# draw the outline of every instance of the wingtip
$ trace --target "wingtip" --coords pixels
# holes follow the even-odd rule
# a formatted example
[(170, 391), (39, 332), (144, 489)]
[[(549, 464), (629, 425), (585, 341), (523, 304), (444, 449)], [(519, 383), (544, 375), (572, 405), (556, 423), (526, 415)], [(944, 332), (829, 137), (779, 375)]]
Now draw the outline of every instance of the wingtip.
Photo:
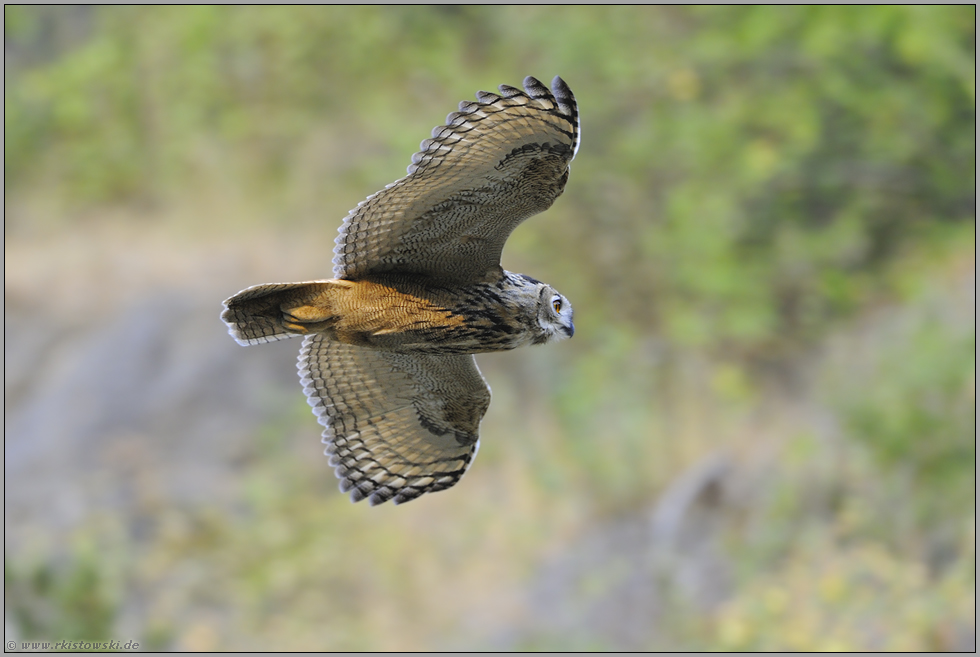
[(523, 81), (524, 88), (528, 95), (533, 98), (540, 98), (544, 96), (550, 96), (550, 90), (536, 78), (532, 76), (527, 76)]
[[(563, 113), (572, 118), (575, 124), (576, 135), (580, 130), (580, 125), (576, 100), (573, 93), (567, 83), (559, 76), (555, 76), (552, 81), (552, 89), (555, 100)], [(577, 154), (580, 144), (580, 138), (576, 136), (573, 157)]]
[(561, 100), (565, 98), (573, 99), (574, 97), (567, 83), (559, 76), (555, 76), (551, 83), (551, 87), (554, 94), (557, 99)]

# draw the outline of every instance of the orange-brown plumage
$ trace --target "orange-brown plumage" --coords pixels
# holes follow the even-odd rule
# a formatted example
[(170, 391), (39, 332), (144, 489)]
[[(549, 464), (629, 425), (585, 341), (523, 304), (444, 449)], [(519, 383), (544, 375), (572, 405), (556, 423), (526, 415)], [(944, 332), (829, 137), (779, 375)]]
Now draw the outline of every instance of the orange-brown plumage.
[(282, 286), (257, 286), (230, 299), (223, 317), (231, 326), (236, 339), (247, 344), (270, 336), (248, 333), (249, 327), (257, 325), (257, 317), (262, 316), (261, 326), (270, 328), (276, 334), (304, 335), (310, 333), (323, 333), (332, 339), (349, 344), (370, 345), (387, 335), (391, 345), (396, 335), (409, 340), (433, 331), (448, 330), (461, 325), (464, 320), (438, 301), (438, 296), (422, 286), (386, 281), (330, 279)]

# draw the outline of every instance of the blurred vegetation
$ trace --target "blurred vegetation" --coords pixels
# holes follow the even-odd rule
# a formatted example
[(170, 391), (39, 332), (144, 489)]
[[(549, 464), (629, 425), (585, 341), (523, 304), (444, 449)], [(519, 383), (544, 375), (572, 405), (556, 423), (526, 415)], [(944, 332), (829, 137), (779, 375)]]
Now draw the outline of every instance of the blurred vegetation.
[[(963, 465), (976, 462), (975, 444), (974, 381), (975, 332), (968, 335), (951, 335), (949, 330), (934, 320), (912, 328), (899, 344), (890, 345), (885, 353), (874, 354), (872, 368), (867, 381), (852, 381), (842, 384), (844, 419), (851, 435), (867, 445), (877, 460), (886, 468), (899, 468), (906, 471), (914, 491), (929, 491), (916, 497), (942, 506), (923, 509), (926, 518), (941, 517), (943, 510), (967, 511), (974, 504), (974, 496), (968, 492), (973, 481), (971, 470)], [(858, 393), (856, 387), (865, 388)]]
[(28, 572), (17, 571), (5, 560), (4, 568), (5, 606), (27, 639), (45, 639), (69, 637), (91, 642), (113, 640), (112, 632), (118, 605), (109, 592), (99, 559), (89, 550), (82, 549), (77, 554), (77, 562), (56, 566), (46, 563), (35, 564)]
[(848, 652), (856, 650), (944, 652), (956, 646), (956, 634), (975, 620), (975, 595), (962, 584), (975, 579), (975, 537), (970, 536), (962, 543), (963, 557), (935, 583), (920, 562), (899, 557), (873, 542), (846, 546), (832, 540), (816, 541), (793, 554), (787, 561), (748, 586), (718, 614), (715, 648), (730, 651), (807, 651)]
[[(296, 478), (272, 455), (268, 472), (249, 470), (249, 509), (242, 518), (203, 513), (161, 521), (158, 544), (127, 575), (148, 589), (193, 557), (236, 592), (238, 619), (271, 647), (405, 648), (381, 638), (438, 614), (421, 573), (447, 572), (476, 587), (486, 584), (451, 555), (473, 551), (480, 560), (511, 559), (520, 573), (531, 571), (546, 534), (569, 528), (574, 514), (617, 515), (648, 504), (684, 466), (721, 447), (752, 455), (753, 422), (790, 396), (815, 394), (839, 427), (839, 441), (818, 440), (801, 428), (779, 446), (776, 483), (767, 501), (729, 529), (728, 539), (740, 563), (735, 594), (723, 609), (667, 648), (738, 649), (944, 649), (960, 626), (974, 624), (975, 400), (975, 323), (933, 308), (952, 279), (971, 260), (975, 242), (975, 6), (655, 7), (5, 7), (5, 232), (31, 231), (37, 202), (68, 223), (82, 223), (103, 207), (131, 208), (134, 222), (219, 197), (223, 212), (200, 211), (201, 225), (230, 229), (253, 221), (314, 230), (326, 246), (349, 207), (402, 173), (419, 141), (460, 100), (527, 75), (565, 77), (581, 106), (583, 139), (564, 198), (512, 236), (503, 264), (553, 282), (576, 304), (576, 338), (561, 352), (535, 352), (516, 366), (515, 393), (495, 386), (494, 408), (518, 415), (496, 425), (515, 439), (486, 442), (472, 477), (491, 492), (514, 486), (531, 501), (502, 525), (491, 506), (476, 511), (469, 529), (491, 541), (443, 545), (437, 519), (415, 553), (402, 552), (398, 537), (413, 530), (405, 517), (382, 510), (370, 529), (357, 524), (366, 509), (349, 506), (320, 471)], [(78, 569), (53, 589), (34, 576), (14, 577), (72, 621)], [(828, 340), (884, 308), (903, 308), (874, 325), (871, 338), (835, 352)], [(156, 641), (163, 646), (180, 625), (176, 593), (154, 610)], [(330, 561), (346, 531), (367, 543), (356, 568)], [(230, 639), (200, 620), (180, 645), (208, 649)], [(24, 611), (25, 635), (56, 627)], [(207, 598), (209, 586), (198, 572), (187, 574), (188, 588)], [(514, 473), (500, 454), (518, 448), (527, 464)], [(445, 627), (414, 633), (424, 650)], [(86, 625), (93, 636), (106, 631), (101, 610)], [(368, 585), (351, 570), (374, 573)], [(308, 430), (306, 410), (294, 421)], [(446, 584), (447, 597), (466, 591)]]

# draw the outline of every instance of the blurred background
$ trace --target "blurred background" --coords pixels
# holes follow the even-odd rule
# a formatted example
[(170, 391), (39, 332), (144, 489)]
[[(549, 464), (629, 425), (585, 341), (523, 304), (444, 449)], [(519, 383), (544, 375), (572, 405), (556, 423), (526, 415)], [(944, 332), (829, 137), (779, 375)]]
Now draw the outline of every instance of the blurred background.
[[(5, 7), (5, 639), (138, 640), (144, 648), (186, 650), (975, 650), (975, 7)], [(580, 102), (583, 140), (563, 198), (513, 233), (502, 264), (556, 285), (576, 306), (576, 338), (557, 345), (478, 357), (495, 397), (482, 426), (481, 453), (459, 486), (399, 507), (352, 505), (339, 491), (295, 372), (298, 341), (241, 349), (218, 318), (223, 299), (252, 284), (328, 277), (336, 229), (350, 207), (403, 174), (419, 142), (463, 100), (527, 76), (565, 78)]]

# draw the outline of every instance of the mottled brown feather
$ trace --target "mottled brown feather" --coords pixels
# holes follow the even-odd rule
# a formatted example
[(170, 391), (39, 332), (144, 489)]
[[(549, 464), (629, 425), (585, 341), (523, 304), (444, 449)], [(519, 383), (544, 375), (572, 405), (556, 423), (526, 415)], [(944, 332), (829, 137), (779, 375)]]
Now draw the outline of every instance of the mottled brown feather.
[(462, 284), (479, 281), (498, 267), (504, 243), (513, 230), (527, 218), (548, 208), (563, 191), (570, 163), (577, 149), (579, 130), (578, 115), (573, 95), (561, 78), (553, 80), (553, 93), (533, 77), (524, 79), (525, 91), (502, 85), (500, 95), (480, 91), (477, 102), (463, 101), (458, 112), (448, 115), (447, 124), (436, 128), (413, 157), (408, 175), (360, 203), (344, 220), (334, 251), (334, 277), (352, 279), (392, 271), (425, 275)]
[(361, 348), (333, 341), (318, 333), (305, 337), (300, 355), (299, 373), (310, 404), (324, 428), (323, 438), (343, 491), (349, 491), (354, 502), (367, 497), (372, 505), (391, 499), (397, 504), (413, 499), (423, 493), (445, 489), (455, 484), (464, 474), (477, 450), (479, 424), (490, 403), (490, 391), (471, 355), (406, 354)]

